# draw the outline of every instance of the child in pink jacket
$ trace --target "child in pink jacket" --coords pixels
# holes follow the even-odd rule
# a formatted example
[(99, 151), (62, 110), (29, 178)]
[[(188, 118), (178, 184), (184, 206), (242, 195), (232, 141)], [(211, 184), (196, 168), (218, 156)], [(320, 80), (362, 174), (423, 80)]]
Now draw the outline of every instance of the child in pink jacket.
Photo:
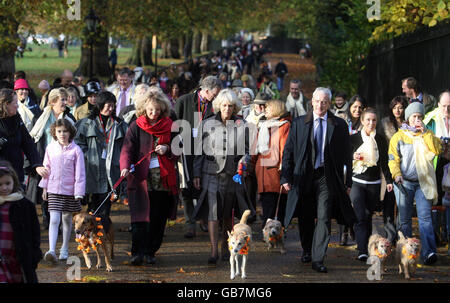
[(85, 194), (86, 179), (85, 174), (84, 156), (80, 147), (73, 142), (76, 131), (75, 127), (67, 120), (63, 118), (58, 120), (51, 125), (50, 132), (54, 140), (47, 146), (45, 153), (43, 164), (47, 171), (47, 177), (43, 178), (39, 184), (43, 191), (43, 200), (48, 201), (48, 207), (50, 214), (49, 237), (49, 249), (44, 257), (45, 260), (55, 264), (57, 260), (55, 250), (58, 234), (58, 230), (62, 213), (63, 229), (63, 243), (60, 251), (59, 260), (66, 260), (68, 257), (68, 249), (72, 226), (72, 220), (73, 212), (81, 212), (81, 201)]

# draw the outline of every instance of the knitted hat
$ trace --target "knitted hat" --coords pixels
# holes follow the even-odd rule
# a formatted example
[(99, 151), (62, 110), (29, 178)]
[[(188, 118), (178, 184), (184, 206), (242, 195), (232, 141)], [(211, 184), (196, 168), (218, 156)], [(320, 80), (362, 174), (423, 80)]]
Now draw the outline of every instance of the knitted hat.
[(405, 111), (405, 120), (408, 121), (410, 116), (415, 113), (420, 113), (423, 117), (424, 113), (424, 107), (422, 103), (418, 102), (413, 102), (409, 105), (408, 105)]
[(247, 93), (250, 95), (252, 102), (254, 98), (255, 98), (254, 93), (250, 88), (243, 88), (242, 90), (241, 88), (240, 94), (242, 95), (243, 93)]
[(24, 79), (19, 79), (15, 81), (14, 86), (14, 90), (23, 89), (28, 89), (28, 90), (30, 89), (26, 80)]
[(49, 90), (50, 88), (50, 86), (47, 80), (43, 80), (38, 84), (38, 88), (44, 90)]

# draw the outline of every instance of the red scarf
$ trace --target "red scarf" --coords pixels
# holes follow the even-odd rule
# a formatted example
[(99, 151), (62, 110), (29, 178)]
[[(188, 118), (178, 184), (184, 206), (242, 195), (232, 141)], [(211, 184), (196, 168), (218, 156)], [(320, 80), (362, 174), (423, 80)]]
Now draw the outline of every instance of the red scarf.
[[(170, 118), (166, 117), (162, 118), (155, 124), (151, 125), (145, 115), (144, 115), (137, 118), (136, 122), (139, 127), (143, 130), (152, 135), (158, 137), (158, 144), (161, 145), (165, 144), (170, 146), (171, 140), (171, 127), (173, 122)], [(176, 174), (174, 164), (172, 160), (165, 155), (161, 155), (157, 154), (158, 159), (160, 168), (160, 174), (163, 186), (167, 189), (169, 189), (173, 194), (177, 194), (177, 189)]]

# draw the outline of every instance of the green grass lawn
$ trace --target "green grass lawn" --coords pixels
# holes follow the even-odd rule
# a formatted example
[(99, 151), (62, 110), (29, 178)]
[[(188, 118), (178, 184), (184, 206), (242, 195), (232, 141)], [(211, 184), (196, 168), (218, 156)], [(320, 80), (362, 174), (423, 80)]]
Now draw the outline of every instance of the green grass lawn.
[[(68, 58), (59, 58), (57, 48), (51, 48), (47, 45), (42, 45), (28, 44), (27, 48), (31, 47), (33, 52), (26, 51), (23, 58), (15, 58), (15, 67), (16, 71), (22, 70), (26, 72), (28, 80), (33, 89), (37, 90), (37, 86), (40, 81), (44, 79), (48, 81), (51, 85), (54, 79), (60, 76), (60, 75), (65, 68), (75, 72), (80, 62), (81, 52), (81, 47), (69, 47), (68, 52)], [(130, 48), (117, 48), (118, 58), (118, 67), (126, 66), (125, 62), (130, 56), (132, 49)], [(168, 66), (172, 62), (179, 63), (184, 61), (181, 59), (164, 59), (158, 58), (158, 66)], [(144, 68), (154, 69), (154, 66), (144, 66)], [(133, 69), (135, 66), (127, 66)]]

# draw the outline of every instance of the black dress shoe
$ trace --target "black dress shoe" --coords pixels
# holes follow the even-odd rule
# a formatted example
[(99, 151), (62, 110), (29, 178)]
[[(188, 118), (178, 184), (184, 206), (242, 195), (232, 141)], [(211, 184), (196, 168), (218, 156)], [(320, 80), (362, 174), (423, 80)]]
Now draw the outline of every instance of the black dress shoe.
[(211, 256), (208, 260), (208, 264), (215, 265), (217, 263), (218, 257), (218, 256), (215, 257)]
[(310, 253), (304, 253), (301, 258), (301, 262), (304, 263), (308, 263), (312, 261), (312, 258)]
[(143, 256), (139, 254), (137, 255), (132, 256), (131, 260), (130, 258), (130, 263), (135, 266), (138, 266), (143, 264)]
[(183, 236), (186, 238), (191, 239), (195, 237), (196, 236), (195, 232), (191, 231), (189, 231)]
[(323, 264), (322, 262), (313, 262), (312, 265), (312, 269), (320, 273), (327, 273), (327, 269)]
[(147, 264), (154, 264), (156, 263), (156, 259), (155, 256), (148, 255), (144, 255), (144, 262)]

